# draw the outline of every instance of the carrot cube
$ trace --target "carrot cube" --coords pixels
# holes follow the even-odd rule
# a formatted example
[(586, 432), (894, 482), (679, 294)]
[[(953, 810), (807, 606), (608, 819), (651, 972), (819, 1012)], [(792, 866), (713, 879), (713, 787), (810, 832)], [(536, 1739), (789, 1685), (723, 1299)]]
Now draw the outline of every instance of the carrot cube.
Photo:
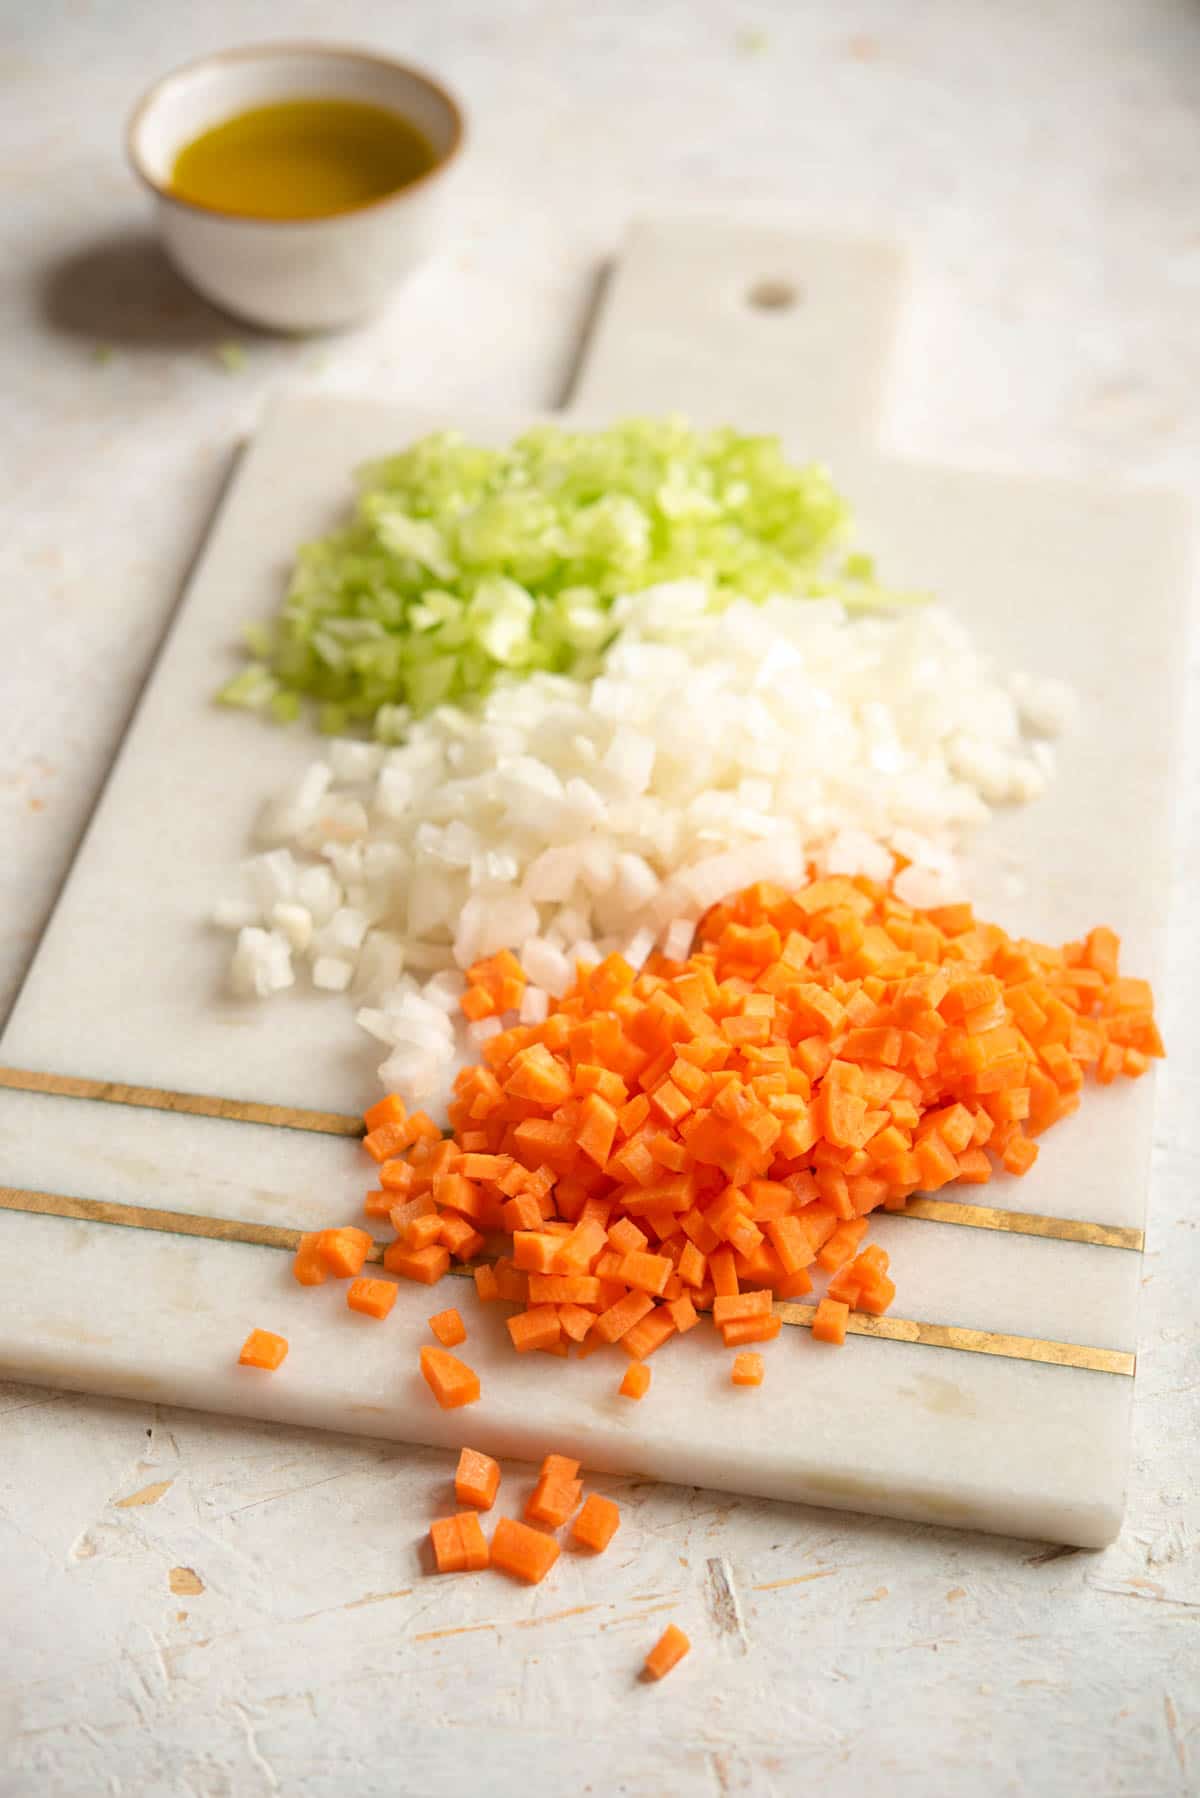
[(388, 1121), (367, 1133), (363, 1139), (363, 1146), (367, 1152), (377, 1163), (381, 1163), (400, 1154), (411, 1142), (411, 1122)]
[(581, 1546), (595, 1553), (603, 1552), (615, 1534), (620, 1522), (619, 1508), (612, 1500), (592, 1492), (587, 1497), (572, 1526), (570, 1538)]
[(685, 1633), (672, 1623), (667, 1628), (647, 1656), (644, 1665), (644, 1674), (648, 1679), (659, 1680), (672, 1670), (689, 1651), (691, 1644)]
[(812, 1335), (815, 1340), (836, 1344), (844, 1343), (850, 1307), (845, 1303), (826, 1297), (819, 1302), (812, 1324)]
[(683, 1293), (668, 1302), (667, 1309), (677, 1332), (682, 1334), (697, 1326), (700, 1321), (691, 1294)]
[(399, 1290), (394, 1282), (376, 1278), (359, 1277), (352, 1281), (347, 1291), (347, 1303), (350, 1308), (362, 1314), (381, 1320), (387, 1317), (394, 1305)]
[(353, 1277), (359, 1274), (369, 1251), (374, 1246), (372, 1237), (366, 1232), (351, 1226), (325, 1230), (319, 1233), (316, 1250), (328, 1271), (337, 1277)]
[(293, 1275), (298, 1282), (305, 1285), (315, 1285), (324, 1283), (330, 1271), (320, 1249), (321, 1232), (302, 1233), (293, 1264)]
[(447, 1573), (483, 1570), (489, 1565), (489, 1551), (476, 1512), (472, 1511), (451, 1517), (438, 1519), (431, 1525), (430, 1534), (438, 1572)]
[(455, 1477), (455, 1493), (459, 1504), (475, 1506), (479, 1510), (490, 1510), (495, 1500), (501, 1480), (501, 1471), (496, 1459), (464, 1446), (461, 1450)]
[(618, 1388), (619, 1395), (639, 1402), (650, 1388), (652, 1374), (650, 1368), (640, 1361), (634, 1361), (627, 1368)]
[(433, 1285), (447, 1272), (450, 1260), (449, 1251), (440, 1244), (433, 1244), (418, 1250), (410, 1250), (404, 1243), (393, 1243), (384, 1251), (383, 1264), (387, 1270), (419, 1283)]
[(433, 1315), (428, 1319), (429, 1327), (439, 1342), (446, 1348), (451, 1348), (459, 1345), (467, 1340), (467, 1332), (459, 1311), (452, 1307)]
[(555, 1305), (542, 1304), (510, 1317), (505, 1321), (514, 1347), (520, 1353), (555, 1347), (560, 1339), (561, 1329)]
[(501, 1518), (496, 1525), (491, 1546), (491, 1564), (512, 1577), (529, 1584), (538, 1584), (554, 1565), (560, 1553), (559, 1544), (553, 1537), (511, 1518)]
[(287, 1339), (271, 1332), (254, 1328), (243, 1343), (238, 1359), (240, 1364), (268, 1371), (275, 1371), (287, 1356), (289, 1345)]
[(480, 1396), (480, 1383), (478, 1375), (459, 1359), (442, 1349), (426, 1345), (420, 1349), (420, 1369), (439, 1406), (444, 1409), (458, 1408), (477, 1401)]
[(731, 1382), (737, 1386), (757, 1386), (762, 1384), (764, 1376), (764, 1365), (762, 1356), (755, 1352), (743, 1352), (735, 1356), (731, 1372)]
[(370, 1133), (388, 1124), (404, 1124), (407, 1120), (407, 1108), (399, 1096), (393, 1093), (378, 1101), (364, 1113), (364, 1124), (366, 1133)]

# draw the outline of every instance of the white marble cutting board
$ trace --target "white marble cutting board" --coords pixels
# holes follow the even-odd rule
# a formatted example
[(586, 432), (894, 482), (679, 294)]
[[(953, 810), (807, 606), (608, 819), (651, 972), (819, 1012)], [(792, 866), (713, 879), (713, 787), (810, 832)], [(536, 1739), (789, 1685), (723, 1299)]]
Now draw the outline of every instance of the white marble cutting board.
[[(1109, 1541), (1120, 1525), (1133, 1380), (1123, 1376), (860, 1338), (834, 1354), (792, 1329), (768, 1349), (768, 1386), (756, 1396), (728, 1385), (728, 1353), (704, 1330), (657, 1357), (651, 1395), (638, 1407), (614, 1398), (621, 1357), (566, 1364), (512, 1357), (496, 1306), (479, 1314), (464, 1287), (407, 1288), (385, 1326), (346, 1313), (342, 1288), (299, 1290), (278, 1251), (0, 1210), (0, 1375), (407, 1439), (539, 1455), (548, 1444), (573, 1449), (595, 1467), (1090, 1545)], [(1187, 517), (1170, 497), (916, 465), (872, 448), (901, 283), (892, 251), (689, 220), (642, 224), (625, 247), (571, 411), (592, 420), (669, 408), (782, 432), (795, 455), (829, 460), (889, 581), (928, 587), (961, 612), (998, 656), (1072, 678), (1085, 698), (1085, 719), (1046, 801), (1001, 823), (979, 851), (977, 899), (1012, 927), (1064, 938), (1104, 919), (1124, 934), (1131, 970), (1153, 972), (1166, 888), (1174, 678), (1187, 583)], [(259, 797), (312, 755), (312, 741), (211, 707), (241, 621), (273, 610), (294, 545), (328, 526), (348, 502), (352, 467), (435, 424), (508, 435), (527, 420), (441, 417), (432, 370), (427, 414), (319, 394), (278, 400), (242, 461), (0, 1045), (8, 1066), (347, 1112), (374, 1096), (374, 1053), (341, 999), (301, 992), (259, 1007), (235, 1004), (221, 990), (227, 946), (204, 922), (246, 845)], [(298, 1228), (354, 1217), (368, 1176), (362, 1151), (345, 1139), (0, 1091), (0, 1180), (7, 1186)], [(1141, 1257), (1132, 1252), (888, 1217), (876, 1231), (894, 1257), (900, 1316), (1122, 1351), (1134, 1350)], [(1083, 1113), (1050, 1138), (1028, 1180), (996, 1180), (982, 1197), (995, 1206), (1141, 1228), (1154, 1098), (1148, 1082), (1089, 1095)], [(485, 1398), (463, 1417), (438, 1413), (414, 1370), (429, 1311), (462, 1300)], [(243, 1334), (255, 1324), (288, 1334), (292, 1352), (281, 1374), (261, 1377), (232, 1364)], [(754, 306), (764, 282), (793, 305)]]

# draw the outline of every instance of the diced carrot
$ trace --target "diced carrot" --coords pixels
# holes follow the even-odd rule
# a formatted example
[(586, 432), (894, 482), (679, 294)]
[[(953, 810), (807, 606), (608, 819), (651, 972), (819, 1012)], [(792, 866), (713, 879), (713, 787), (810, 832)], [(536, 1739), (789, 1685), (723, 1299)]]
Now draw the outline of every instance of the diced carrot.
[(656, 1681), (661, 1679), (675, 1667), (689, 1651), (691, 1644), (685, 1633), (672, 1622), (666, 1629), (646, 1657), (643, 1670), (645, 1677)]
[(405, 1124), (407, 1117), (407, 1109), (399, 1096), (395, 1094), (391, 1094), (377, 1102), (364, 1112), (364, 1124), (367, 1135), (387, 1124)]
[(597, 1342), (611, 1343), (619, 1340), (654, 1308), (654, 1301), (649, 1295), (639, 1292), (630, 1292), (623, 1298), (619, 1299), (600, 1315), (593, 1326), (592, 1335)]
[(497, 1279), (494, 1267), (484, 1262), (474, 1269), (473, 1276), (477, 1297), (481, 1303), (496, 1302), (500, 1297)]
[(621, 1336), (621, 1346), (632, 1358), (644, 1359), (654, 1352), (675, 1333), (676, 1327), (668, 1306), (661, 1305), (656, 1307)]
[(359, 1273), (374, 1242), (368, 1233), (352, 1226), (325, 1230), (319, 1233), (315, 1251), (328, 1271), (336, 1277), (354, 1277)]
[(511, 1518), (501, 1518), (497, 1523), (491, 1543), (491, 1564), (512, 1577), (529, 1584), (539, 1584), (557, 1560), (560, 1551), (558, 1541), (543, 1532)]
[(387, 1270), (419, 1283), (431, 1285), (437, 1282), (449, 1269), (450, 1253), (442, 1244), (433, 1244), (418, 1250), (411, 1250), (403, 1243), (393, 1243), (384, 1251), (383, 1264)]
[[(601, 1553), (606, 1549), (619, 1527), (620, 1517), (618, 1506), (611, 1500), (597, 1493), (589, 1493), (572, 1525), (570, 1538), (580, 1546), (594, 1553)], [(630, 1374), (639, 1370), (631, 1367)], [(646, 1374), (648, 1381), (649, 1371), (643, 1369)]]
[(431, 1330), (439, 1342), (446, 1348), (458, 1346), (467, 1340), (467, 1332), (459, 1311), (455, 1308), (448, 1308), (431, 1316), (428, 1321)]
[(682, 1335), (698, 1325), (699, 1319), (692, 1297), (687, 1293), (683, 1293), (667, 1302), (667, 1309), (677, 1332)]
[(431, 1526), (430, 1533), (438, 1573), (455, 1573), (482, 1570), (489, 1565), (490, 1558), (488, 1546), (475, 1510), (450, 1517), (436, 1520)]
[(268, 1371), (275, 1371), (287, 1356), (289, 1345), (287, 1339), (274, 1333), (256, 1328), (250, 1332), (241, 1348), (238, 1359), (240, 1364)]
[(850, 1307), (845, 1303), (826, 1297), (819, 1302), (811, 1327), (814, 1340), (836, 1344), (844, 1343)]
[(522, 1353), (537, 1349), (552, 1348), (558, 1344), (561, 1333), (557, 1310), (553, 1304), (542, 1304), (508, 1318), (505, 1323), (514, 1347)]
[(715, 1298), (712, 1309), (714, 1323), (720, 1326), (736, 1319), (768, 1314), (772, 1307), (772, 1293), (768, 1290), (756, 1290), (734, 1295), (720, 1295)]
[(483, 1250), (485, 1238), (464, 1219), (454, 1214), (447, 1214), (442, 1217), (439, 1235), (441, 1244), (459, 1261), (468, 1261)]
[[(917, 914), (879, 882), (839, 876), (811, 882), (793, 894), (761, 882), (711, 908), (682, 962), (655, 956), (638, 975), (618, 955), (585, 969), (541, 1024), (503, 1028), (455, 1083), (452, 1139), (442, 1141), (428, 1117), (386, 1104), (368, 1120), (369, 1152), (389, 1149), (372, 1207), (389, 1213), (411, 1256), (436, 1247), (467, 1258), (482, 1251), (485, 1232), (507, 1231), (510, 1252), (476, 1280), (479, 1294), (527, 1306), (512, 1332), (519, 1346), (557, 1355), (622, 1339), (635, 1360), (696, 1321), (697, 1309), (713, 1304), (724, 1337), (778, 1327), (777, 1313), (729, 1305), (746, 1293), (806, 1297), (814, 1259), (832, 1274), (815, 1333), (828, 1339), (844, 1330), (847, 1305), (878, 1315), (895, 1295), (885, 1262), (858, 1248), (870, 1212), (902, 1209), (909, 1194), (989, 1179), (995, 1164), (1023, 1173), (1036, 1156), (1035, 1138), (1073, 1112), (1088, 1068), (1100, 1083), (1141, 1075), (1162, 1049), (1147, 983), (1119, 974), (1117, 938), (1101, 927), (1062, 949), (1011, 939), (961, 905)], [(505, 951), (467, 971), (479, 1016), (512, 1011), (524, 987), (516, 960)], [(385, 1266), (407, 1251), (400, 1243), (386, 1251)], [(441, 1269), (415, 1262), (423, 1279)]]
[(411, 1143), (411, 1121), (386, 1121), (370, 1131), (363, 1139), (363, 1146), (371, 1157), (378, 1163), (382, 1163), (399, 1153)]
[(548, 1472), (544, 1468), (524, 1509), (526, 1521), (557, 1529), (567, 1522), (582, 1497), (582, 1481), (554, 1470)]
[(1039, 1145), (1023, 1135), (1016, 1135), (1008, 1143), (1003, 1153), (1002, 1162), (1005, 1169), (1012, 1174), (1021, 1175), (1025, 1174), (1037, 1159), (1039, 1152)]
[(394, 1305), (399, 1290), (394, 1282), (377, 1278), (358, 1277), (352, 1281), (347, 1291), (347, 1303), (349, 1308), (364, 1315), (381, 1320), (387, 1317)]
[(443, 1349), (425, 1345), (420, 1349), (420, 1369), (440, 1407), (444, 1409), (458, 1408), (477, 1401), (480, 1396), (480, 1382), (477, 1374), (460, 1360)]
[(721, 1327), (722, 1339), (727, 1347), (773, 1340), (779, 1335), (782, 1327), (782, 1318), (776, 1313), (730, 1320)]
[(441, 1241), (444, 1220), (435, 1209), (428, 1213), (413, 1217), (398, 1231), (405, 1247), (414, 1251), (424, 1249)]
[(623, 1255), (646, 1248), (648, 1239), (645, 1234), (628, 1216), (621, 1218), (608, 1229), (607, 1239), (611, 1247)]
[(621, 1396), (635, 1400), (643, 1399), (651, 1383), (651, 1369), (644, 1362), (634, 1361), (627, 1367), (618, 1389)]
[(748, 1351), (737, 1354), (734, 1358), (731, 1371), (732, 1384), (739, 1386), (757, 1386), (762, 1384), (764, 1376), (764, 1365), (762, 1356), (756, 1352)]
[(634, 1250), (623, 1257), (616, 1277), (629, 1287), (656, 1296), (660, 1295), (672, 1270), (672, 1264), (668, 1258), (638, 1250)]
[(301, 1235), (293, 1266), (294, 1277), (300, 1284), (315, 1285), (323, 1283), (328, 1277), (330, 1271), (320, 1247), (321, 1232), (309, 1232)]
[(473, 1506), (482, 1511), (490, 1510), (495, 1500), (501, 1481), (501, 1471), (496, 1459), (465, 1446), (461, 1451), (455, 1474), (455, 1495), (460, 1504)]

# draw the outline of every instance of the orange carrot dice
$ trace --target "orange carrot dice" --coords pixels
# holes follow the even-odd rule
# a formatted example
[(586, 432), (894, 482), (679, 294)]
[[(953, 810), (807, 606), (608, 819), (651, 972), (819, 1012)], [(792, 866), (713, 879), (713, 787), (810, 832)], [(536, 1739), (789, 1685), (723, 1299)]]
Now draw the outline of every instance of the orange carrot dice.
[(845, 1303), (826, 1297), (819, 1302), (812, 1324), (812, 1335), (815, 1340), (835, 1344), (844, 1343), (850, 1307)]
[(451, 1348), (459, 1345), (467, 1340), (467, 1332), (459, 1311), (452, 1307), (435, 1314), (428, 1319), (429, 1326), (435, 1336), (444, 1347)]
[(433, 1244), (418, 1250), (409, 1249), (405, 1243), (393, 1243), (384, 1251), (383, 1264), (387, 1270), (419, 1283), (433, 1285), (449, 1270), (450, 1251), (440, 1244)]
[(407, 1120), (407, 1109), (398, 1095), (390, 1094), (369, 1108), (364, 1114), (365, 1129), (368, 1134), (388, 1124), (404, 1125)]
[(350, 1309), (377, 1319), (385, 1319), (395, 1304), (398, 1288), (394, 1282), (376, 1278), (359, 1277), (352, 1281), (347, 1292), (347, 1303)]
[(482, 1570), (488, 1566), (491, 1557), (475, 1510), (450, 1517), (436, 1520), (431, 1526), (430, 1536), (438, 1572), (451, 1573)]
[(250, 1332), (241, 1349), (238, 1359), (240, 1364), (268, 1371), (275, 1371), (287, 1356), (289, 1345), (287, 1339), (271, 1332), (256, 1328)]
[(670, 1672), (689, 1651), (691, 1644), (685, 1633), (672, 1623), (667, 1628), (645, 1659), (644, 1672), (646, 1677), (657, 1681)]
[(374, 1241), (368, 1233), (352, 1226), (324, 1230), (319, 1235), (316, 1250), (328, 1271), (337, 1277), (353, 1277), (359, 1274)]
[(737, 1386), (757, 1386), (762, 1384), (764, 1376), (764, 1365), (762, 1356), (755, 1352), (746, 1351), (736, 1355), (732, 1364), (731, 1377), (732, 1383)]
[(444, 1409), (458, 1408), (477, 1401), (480, 1396), (480, 1383), (478, 1375), (468, 1366), (445, 1350), (427, 1345), (420, 1349), (420, 1364), (421, 1372), (440, 1407)]
[(512, 1577), (529, 1584), (539, 1584), (556, 1562), (560, 1553), (559, 1544), (554, 1538), (515, 1519), (501, 1518), (497, 1523), (491, 1543), (491, 1564)]
[(619, 1508), (612, 1500), (595, 1493), (590, 1493), (572, 1524), (571, 1539), (593, 1553), (603, 1553), (615, 1534), (620, 1522)]
[(293, 1273), (296, 1280), (303, 1285), (317, 1285), (325, 1282), (329, 1274), (329, 1269), (320, 1248), (320, 1231), (302, 1234), (293, 1264)]
[(490, 1510), (495, 1500), (501, 1481), (501, 1471), (496, 1459), (464, 1446), (461, 1451), (455, 1477), (455, 1493), (459, 1504), (475, 1506), (479, 1510)]
[(634, 1361), (626, 1370), (618, 1389), (620, 1395), (633, 1400), (642, 1400), (651, 1385), (652, 1370), (644, 1362)]

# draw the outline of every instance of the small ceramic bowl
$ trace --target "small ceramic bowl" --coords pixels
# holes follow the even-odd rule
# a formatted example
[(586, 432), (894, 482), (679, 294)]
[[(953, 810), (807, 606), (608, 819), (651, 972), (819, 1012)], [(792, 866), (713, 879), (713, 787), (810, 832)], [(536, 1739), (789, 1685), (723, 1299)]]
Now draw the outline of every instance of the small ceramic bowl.
[[(432, 246), (445, 173), (457, 155), (464, 133), (462, 114), (454, 98), (429, 76), (380, 55), (318, 44), (283, 44), (252, 47), (215, 54), (165, 76), (142, 98), (128, 125), (127, 146), (132, 168), (153, 192), (163, 244), (173, 264), (202, 295), (241, 318), (280, 331), (317, 331), (347, 326), (375, 310)], [(354, 209), (314, 219), (282, 220), (229, 213), (175, 197), (169, 182), (179, 150), (207, 129), (247, 109), (299, 97), (354, 100), (391, 109), (417, 125), (432, 144), (437, 160), (428, 172), (391, 194)]]

